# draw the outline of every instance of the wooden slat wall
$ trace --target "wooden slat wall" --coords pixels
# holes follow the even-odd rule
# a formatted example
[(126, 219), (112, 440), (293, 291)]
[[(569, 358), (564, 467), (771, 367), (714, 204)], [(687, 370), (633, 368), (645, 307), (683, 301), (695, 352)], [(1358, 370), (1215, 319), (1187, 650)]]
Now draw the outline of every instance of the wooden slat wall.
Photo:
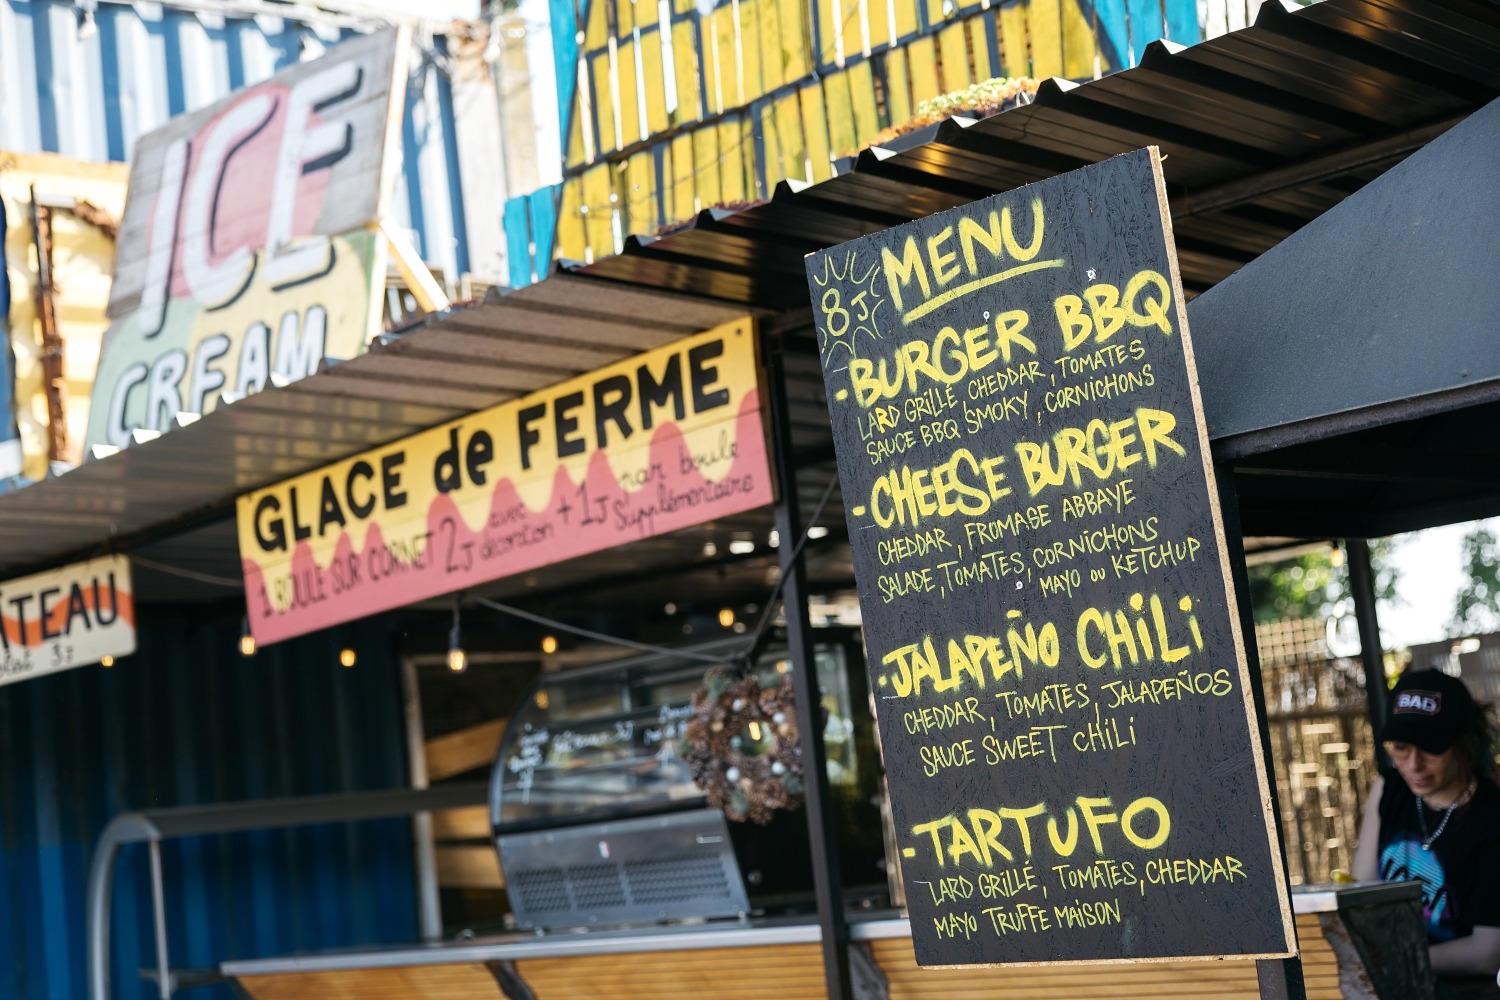
[(426, 741), (424, 749), (428, 781), (437, 781), (493, 764), (506, 728), (507, 719), (497, 719)]
[[(642, 996), (658, 1000), (760, 1000), (822, 996), (824, 988), (820, 946), (810, 944), (523, 960), (516, 963), (518, 972), (539, 998), (546, 1000), (625, 1000)], [(1213, 1000), (1260, 1000), (1256, 970), (1253, 961), (1205, 961), (1122, 965), (938, 970), (917, 968), (910, 938), (872, 941), (871, 951), (888, 982), (888, 1000), (1052, 1000), (1086, 996), (1093, 1000), (1154, 1000), (1174, 997)], [(255, 1000), (354, 1000), (417, 997), (462, 1000), (500, 996), (493, 977), (480, 964), (248, 977), (240, 980)], [(1308, 1000), (1340, 1000), (1336, 960), (1323, 937), (1317, 915), (1297, 917)]]
[(504, 997), (493, 974), (480, 964), (385, 969), (298, 973), (243, 977), (238, 982), (254, 1000), (411, 1000), (418, 997), (428, 1000), (492, 1000)]
[[(480, 806), (436, 812), (432, 818), (435, 858), (439, 885), (446, 888), (504, 888), (504, 882), (496, 850), (491, 842), (488, 806)], [(508, 720), (497, 719), (426, 741), (424, 748), (427, 774), (430, 781), (437, 781), (494, 764)]]
[[(889, 982), (889, 1000), (952, 1000), (955, 996), (980, 1000), (1058, 1000), (1065, 997), (1087, 997), (1091, 1000), (1135, 1000), (1176, 997), (1221, 1000), (1260, 1000), (1255, 962), (1241, 960), (1020, 968), (924, 969), (917, 967), (911, 941), (907, 937), (872, 942), (872, 952)], [(1323, 936), (1317, 915), (1302, 915), (1296, 920), (1308, 1000), (1341, 1000), (1336, 959)]]
[(546, 1000), (609, 1000), (641, 998), (656, 1000), (788, 1000), (823, 996), (825, 992), (820, 946), (810, 944), (734, 949), (714, 949), (622, 955), (525, 960), (517, 963), (518, 971), (537, 996)]

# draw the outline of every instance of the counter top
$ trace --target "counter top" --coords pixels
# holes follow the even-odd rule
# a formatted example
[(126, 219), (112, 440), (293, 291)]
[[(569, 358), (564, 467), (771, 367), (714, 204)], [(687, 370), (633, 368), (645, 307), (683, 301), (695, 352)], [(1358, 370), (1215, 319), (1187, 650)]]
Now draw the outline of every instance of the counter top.
[[(807, 916), (693, 923), (570, 932), (508, 934), (420, 944), (227, 962), (220, 969), (230, 977), (306, 972), (513, 961), (542, 958), (812, 943), (822, 940), (816, 916)], [(1294, 914), (1335, 912), (1356, 907), (1420, 898), (1418, 882), (1350, 883), (1296, 887), (1291, 892)], [(908, 919), (896, 910), (851, 914), (848, 920), (851, 941), (870, 941), (911, 936)]]

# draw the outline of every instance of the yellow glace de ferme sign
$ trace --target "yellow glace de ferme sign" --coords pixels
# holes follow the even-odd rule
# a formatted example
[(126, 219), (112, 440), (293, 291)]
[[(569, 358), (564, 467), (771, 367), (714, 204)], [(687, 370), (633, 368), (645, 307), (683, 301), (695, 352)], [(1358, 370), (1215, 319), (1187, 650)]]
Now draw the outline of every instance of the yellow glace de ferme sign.
[(409, 603), (767, 504), (774, 496), (768, 461), (753, 324), (746, 318), (241, 497), (236, 509), (251, 631), (259, 643), (273, 642)]

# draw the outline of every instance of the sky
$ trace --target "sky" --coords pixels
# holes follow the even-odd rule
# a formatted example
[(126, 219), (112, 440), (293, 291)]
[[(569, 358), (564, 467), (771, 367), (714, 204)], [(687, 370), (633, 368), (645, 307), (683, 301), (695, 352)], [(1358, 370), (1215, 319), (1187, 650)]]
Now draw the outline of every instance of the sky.
[[(1476, 522), (1439, 527), (1396, 537), (1393, 555), (1397, 576), (1395, 602), (1379, 602), (1377, 610), (1383, 643), (1387, 648), (1437, 641), (1446, 637), (1445, 627), (1452, 616), (1455, 596), (1465, 581), (1462, 565), (1461, 540)], [(1500, 528), (1500, 519), (1491, 519), (1487, 522), (1493, 529)]]

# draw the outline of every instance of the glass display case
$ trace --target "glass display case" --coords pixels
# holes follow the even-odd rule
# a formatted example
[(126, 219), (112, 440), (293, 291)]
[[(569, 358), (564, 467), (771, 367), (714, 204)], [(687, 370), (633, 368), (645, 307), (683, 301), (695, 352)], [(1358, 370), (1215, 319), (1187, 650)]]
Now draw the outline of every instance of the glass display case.
[[(590, 913), (615, 914), (604, 902), (631, 894), (629, 876), (647, 855), (664, 864), (663, 845), (675, 841), (686, 851), (671, 863), (682, 869), (694, 845), (723, 848), (728, 881), (744, 881), (752, 911), (784, 910), (811, 903), (811, 879), (805, 820), (802, 811), (778, 812), (769, 824), (725, 823), (718, 810), (708, 810), (682, 755), (681, 742), (693, 713), (691, 698), (715, 665), (737, 674), (748, 640), (738, 636), (672, 654), (653, 653), (543, 675), (510, 719), (491, 777), (490, 820), (514, 909), (524, 927), (531, 907), (522, 895), (541, 892), (550, 905), (584, 892), (582, 881), (592, 880)], [(818, 680), (826, 716), (825, 737), (829, 780), (847, 883), (860, 899), (885, 891), (878, 799), (880, 784), (858, 631), (821, 628), (813, 632)], [(792, 669), (783, 635), (775, 634), (749, 667), (766, 687)], [(591, 862), (587, 872), (545, 862), (547, 856)], [(694, 914), (657, 907), (643, 917), (661, 920)], [(741, 902), (720, 900), (718, 915)], [(699, 867), (717, 881), (713, 863)]]

